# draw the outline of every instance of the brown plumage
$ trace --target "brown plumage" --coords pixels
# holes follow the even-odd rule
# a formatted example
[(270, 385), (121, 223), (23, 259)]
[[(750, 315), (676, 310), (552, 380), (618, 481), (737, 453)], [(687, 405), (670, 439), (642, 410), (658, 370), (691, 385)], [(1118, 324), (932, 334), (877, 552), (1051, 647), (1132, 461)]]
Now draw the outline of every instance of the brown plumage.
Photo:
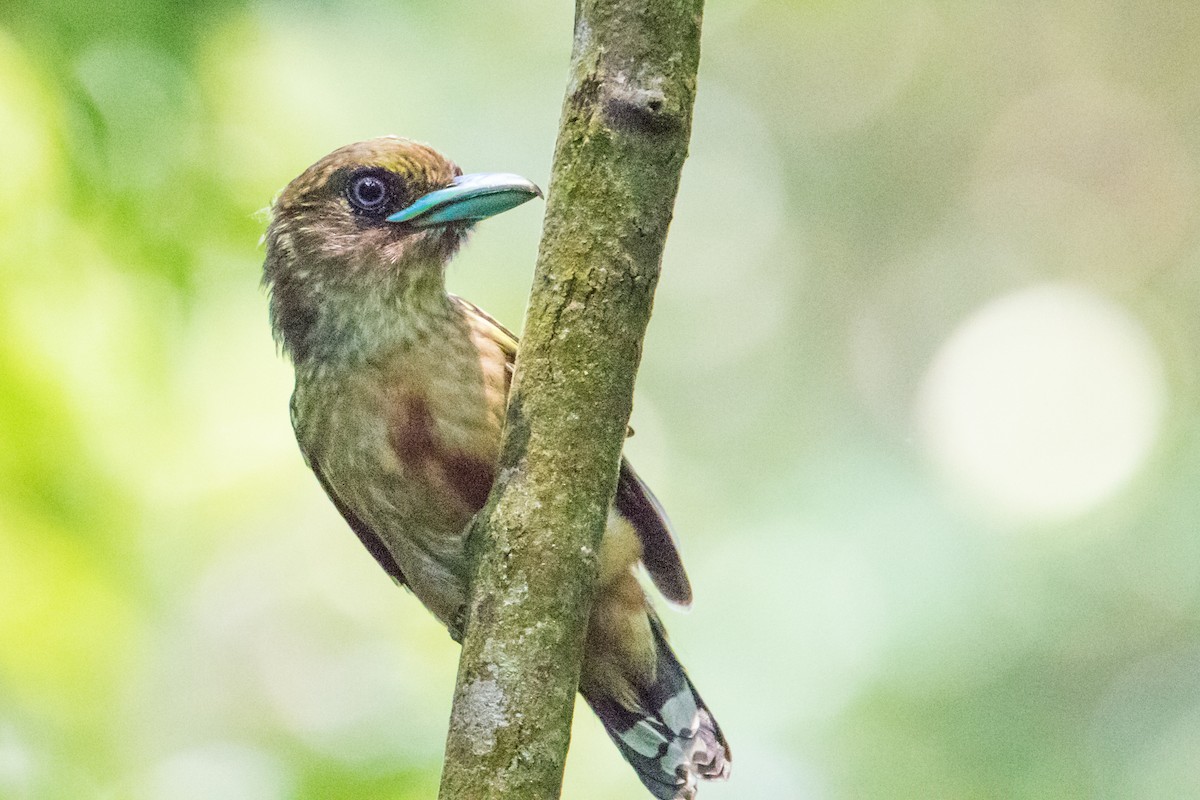
[[(285, 188), (274, 203), (263, 278), (270, 291), (272, 328), (297, 369), (291, 416), (301, 450), (320, 483), (365, 546), (396, 581), (406, 585), (455, 635), (471, 578), (463, 543), (466, 526), (485, 501), (493, 481), (517, 339), (477, 307), (444, 291), (443, 271), (475, 220), (497, 212), (479, 202), (483, 190), (443, 206), (466, 218), (445, 221), (425, 210), (404, 222), (388, 222), (388, 216), (420, 207), (469, 178), (436, 151), (404, 139), (389, 137), (343, 147), (315, 164)], [(725, 777), (729, 753), (718, 727), (677, 662), (634, 574), (640, 561), (664, 595), (682, 606), (691, 603), (691, 591), (662, 508), (626, 462), (622, 461), (618, 491), (600, 551), (600, 578), (586, 643), (580, 689), (647, 787), (659, 798), (691, 798), (697, 777)]]

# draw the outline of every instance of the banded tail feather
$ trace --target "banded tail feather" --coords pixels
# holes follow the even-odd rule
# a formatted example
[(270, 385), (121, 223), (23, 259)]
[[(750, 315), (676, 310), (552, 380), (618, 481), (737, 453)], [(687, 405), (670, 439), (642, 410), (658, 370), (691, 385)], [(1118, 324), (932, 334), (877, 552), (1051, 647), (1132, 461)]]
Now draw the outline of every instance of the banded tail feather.
[(637, 706), (631, 709), (615, 698), (585, 691), (584, 697), (603, 724), (610, 737), (646, 787), (658, 800), (691, 800), (695, 797), (698, 780), (727, 779), (732, 755), (720, 728), (668, 644), (661, 624), (651, 611), (650, 619), (657, 650), (657, 661), (653, 684), (638, 687)]

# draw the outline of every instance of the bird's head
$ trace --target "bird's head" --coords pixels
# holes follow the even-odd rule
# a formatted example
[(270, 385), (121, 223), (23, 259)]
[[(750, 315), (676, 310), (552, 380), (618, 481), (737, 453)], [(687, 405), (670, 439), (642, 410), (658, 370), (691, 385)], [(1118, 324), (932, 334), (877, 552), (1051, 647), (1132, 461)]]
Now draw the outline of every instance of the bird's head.
[(342, 317), (367, 297), (422, 300), (444, 293), (443, 269), (475, 222), (512, 208), (542, 193), (534, 184), (516, 175), (486, 173), (466, 175), (453, 163), (427, 145), (396, 137), (382, 137), (341, 147), (313, 165), (285, 187), (272, 205), (263, 278), (271, 293), (272, 317), (282, 344), (297, 357), (307, 350), (323, 316)]

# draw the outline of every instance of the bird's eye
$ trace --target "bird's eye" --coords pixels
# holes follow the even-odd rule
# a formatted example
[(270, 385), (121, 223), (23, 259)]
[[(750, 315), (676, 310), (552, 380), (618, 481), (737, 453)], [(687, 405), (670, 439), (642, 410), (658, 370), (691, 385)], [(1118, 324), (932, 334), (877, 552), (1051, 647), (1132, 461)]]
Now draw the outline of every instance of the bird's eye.
[(368, 172), (353, 176), (348, 183), (346, 192), (348, 201), (358, 210), (368, 214), (378, 214), (384, 211), (389, 207), (391, 198), (391, 189), (385, 178), (375, 172)]

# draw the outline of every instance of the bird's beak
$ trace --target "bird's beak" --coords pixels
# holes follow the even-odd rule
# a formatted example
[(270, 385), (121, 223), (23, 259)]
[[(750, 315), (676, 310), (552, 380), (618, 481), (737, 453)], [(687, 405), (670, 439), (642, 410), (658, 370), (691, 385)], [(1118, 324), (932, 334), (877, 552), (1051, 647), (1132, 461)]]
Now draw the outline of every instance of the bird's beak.
[(387, 217), (387, 222), (402, 223), (415, 227), (426, 227), (451, 223), (482, 220), (513, 208), (535, 197), (543, 197), (542, 192), (536, 185), (524, 178), (513, 174), (480, 173), (458, 176), (447, 187), (427, 193), (405, 208)]

